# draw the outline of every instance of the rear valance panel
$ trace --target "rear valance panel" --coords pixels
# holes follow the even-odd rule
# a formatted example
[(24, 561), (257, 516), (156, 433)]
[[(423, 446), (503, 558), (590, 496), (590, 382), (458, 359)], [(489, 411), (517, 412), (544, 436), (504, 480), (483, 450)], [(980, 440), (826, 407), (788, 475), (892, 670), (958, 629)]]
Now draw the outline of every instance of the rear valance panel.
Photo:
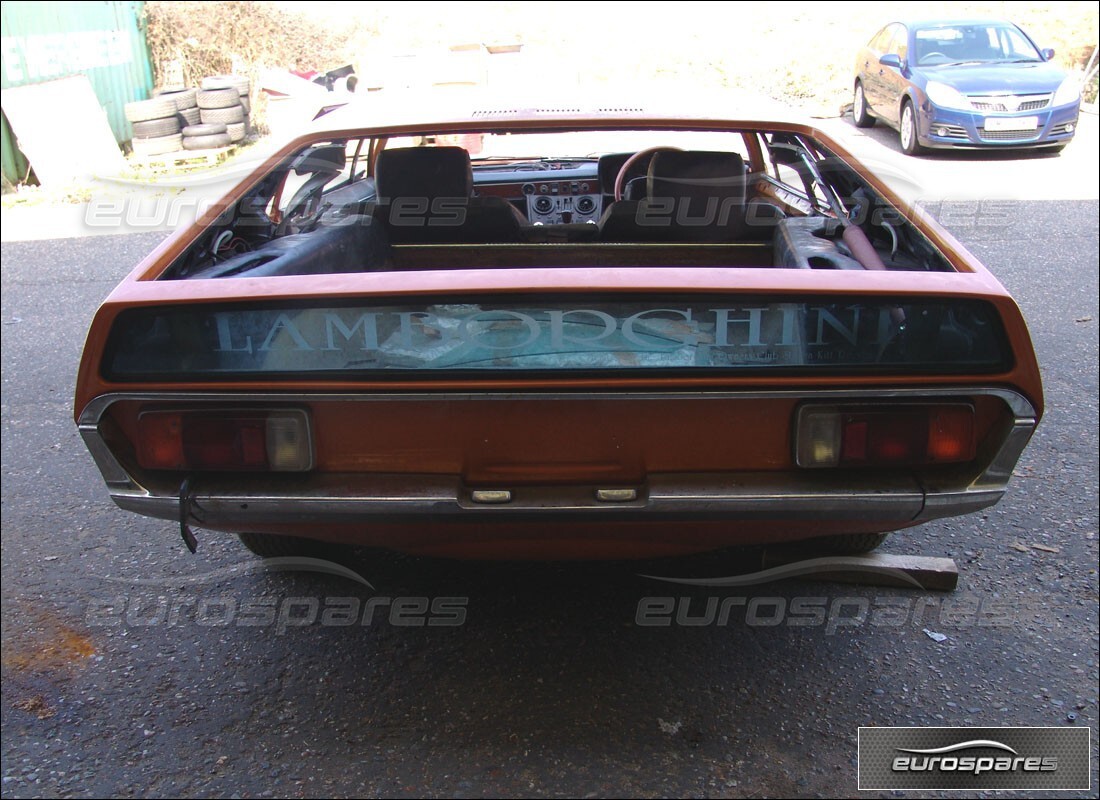
[(140, 308), (123, 311), (114, 324), (101, 370), (106, 379), (118, 381), (158, 381), (385, 378), (427, 373), (486, 375), (505, 373), (581, 374), (637, 371), (683, 374), (751, 372), (801, 373), (992, 374), (1011, 368), (1011, 356), (996, 309), (988, 303), (969, 299), (793, 298), (782, 301), (699, 297), (676, 299), (495, 299), (487, 302), (337, 303), (222, 304)]

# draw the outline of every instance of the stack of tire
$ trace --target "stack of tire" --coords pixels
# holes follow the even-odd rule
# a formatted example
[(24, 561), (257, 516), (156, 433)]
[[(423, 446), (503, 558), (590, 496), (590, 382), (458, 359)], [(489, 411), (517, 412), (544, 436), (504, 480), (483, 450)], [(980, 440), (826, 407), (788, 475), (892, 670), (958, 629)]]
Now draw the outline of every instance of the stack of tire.
[(250, 83), (247, 77), (236, 75), (222, 75), (204, 78), (196, 97), (201, 123), (189, 126), (183, 130), (183, 148), (190, 150), (208, 149), (228, 146), (241, 141), (249, 134), (250, 100)]
[(134, 154), (138, 156), (152, 156), (175, 152), (182, 149), (181, 127), (175, 100), (168, 95), (147, 100), (127, 103), (124, 108), (125, 117), (130, 121), (133, 133), (131, 143)]
[(171, 98), (175, 103), (181, 128), (200, 123), (200, 113), (196, 103), (197, 90), (193, 88), (169, 89), (158, 92), (158, 97)]

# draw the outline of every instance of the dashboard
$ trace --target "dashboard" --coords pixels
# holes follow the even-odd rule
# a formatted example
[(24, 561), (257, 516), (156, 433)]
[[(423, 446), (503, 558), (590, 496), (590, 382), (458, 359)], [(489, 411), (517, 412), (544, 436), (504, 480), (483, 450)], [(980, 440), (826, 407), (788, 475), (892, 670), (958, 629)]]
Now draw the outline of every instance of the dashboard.
[(605, 194), (600, 179), (599, 162), (595, 158), (580, 160), (547, 160), (512, 162), (506, 164), (476, 163), (472, 166), (475, 195), (500, 197), (516, 205), (532, 225), (564, 225), (582, 223), (598, 223), (605, 205)]

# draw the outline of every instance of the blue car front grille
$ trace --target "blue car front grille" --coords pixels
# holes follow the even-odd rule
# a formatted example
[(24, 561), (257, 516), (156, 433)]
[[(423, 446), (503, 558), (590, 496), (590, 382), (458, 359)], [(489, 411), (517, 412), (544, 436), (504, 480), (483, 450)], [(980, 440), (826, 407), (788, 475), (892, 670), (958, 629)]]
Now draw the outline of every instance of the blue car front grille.
[(1036, 138), (1038, 132), (1033, 130), (1029, 131), (988, 131), (980, 126), (977, 130), (980, 138), (986, 141), (1028, 141)]
[(1039, 110), (1048, 107), (1051, 98), (1050, 94), (1042, 94), (1038, 95), (1020, 95), (1004, 96), (972, 95), (968, 98), (974, 110), (985, 112), (1019, 112)]

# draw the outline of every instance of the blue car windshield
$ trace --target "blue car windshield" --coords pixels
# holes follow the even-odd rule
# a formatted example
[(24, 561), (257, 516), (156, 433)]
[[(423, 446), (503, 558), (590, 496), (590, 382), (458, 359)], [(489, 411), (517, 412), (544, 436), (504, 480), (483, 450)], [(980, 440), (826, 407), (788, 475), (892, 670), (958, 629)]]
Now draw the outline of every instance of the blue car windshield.
[(921, 28), (914, 32), (914, 62), (919, 66), (940, 66), (970, 63), (1012, 62), (1042, 61), (1042, 58), (1032, 43), (1015, 27), (994, 23), (976, 24), (949, 25)]

